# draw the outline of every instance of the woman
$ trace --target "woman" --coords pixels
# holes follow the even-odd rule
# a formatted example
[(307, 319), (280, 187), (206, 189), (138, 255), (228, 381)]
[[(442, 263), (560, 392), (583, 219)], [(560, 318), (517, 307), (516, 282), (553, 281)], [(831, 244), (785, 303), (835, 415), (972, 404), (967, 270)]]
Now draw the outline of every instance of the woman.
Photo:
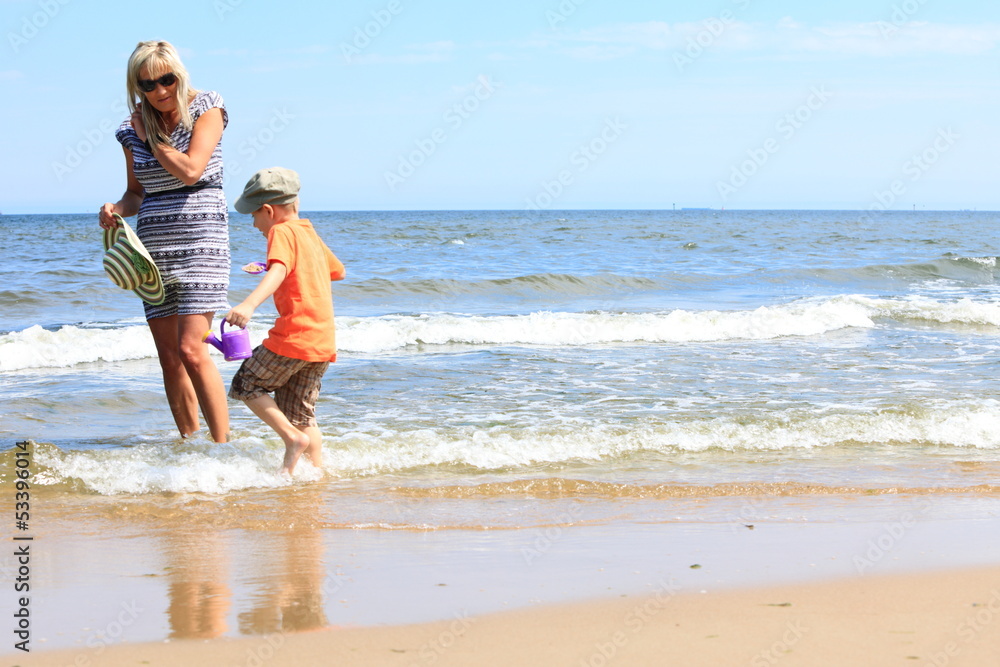
[(166, 298), (160, 306), (145, 304), (145, 315), (154, 338), (170, 408), (183, 438), (199, 430), (199, 404), (215, 442), (225, 442), (230, 428), (225, 386), (202, 338), (211, 326), (216, 309), (228, 309), (227, 295), (230, 266), (227, 205), (222, 188), (223, 176), (221, 138), (228, 119), (221, 96), (217, 92), (191, 90), (188, 74), (173, 46), (163, 41), (140, 42), (128, 61), (127, 88), (131, 118), (124, 121), (116, 134), (126, 156), (127, 188), (118, 203), (104, 203), (99, 214), (100, 225), (107, 229), (115, 224), (113, 213), (126, 217), (138, 214), (136, 232), (157, 265), (164, 283)]

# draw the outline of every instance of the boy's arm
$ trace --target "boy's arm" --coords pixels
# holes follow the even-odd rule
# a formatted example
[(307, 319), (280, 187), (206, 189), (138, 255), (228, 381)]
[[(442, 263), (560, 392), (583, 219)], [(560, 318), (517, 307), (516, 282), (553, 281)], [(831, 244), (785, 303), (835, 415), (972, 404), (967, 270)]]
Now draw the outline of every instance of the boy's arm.
[(330, 270), (331, 281), (337, 281), (345, 279), (346, 273), (345, 268), (341, 261), (332, 252), (328, 247), (326, 249), (328, 266)]
[(272, 295), (284, 280), (287, 274), (287, 268), (283, 263), (275, 261), (270, 263), (269, 269), (259, 284), (243, 302), (229, 311), (224, 318), (227, 323), (241, 327), (246, 327), (257, 307)]

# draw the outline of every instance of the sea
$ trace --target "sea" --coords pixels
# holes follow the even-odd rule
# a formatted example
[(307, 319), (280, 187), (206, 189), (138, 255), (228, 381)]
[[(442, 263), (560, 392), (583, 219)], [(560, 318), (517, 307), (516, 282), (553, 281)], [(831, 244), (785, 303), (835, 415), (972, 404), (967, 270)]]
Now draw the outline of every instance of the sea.
[[(339, 356), (326, 374), (316, 413), (326, 449), (321, 469), (304, 459), (291, 480), (277, 474), (284, 448), (277, 436), (238, 402), (230, 402), (232, 440), (217, 445), (203, 432), (180, 439), (166, 404), (155, 349), (136, 296), (115, 286), (102, 271), (102, 236), (95, 215), (0, 215), (5, 250), (0, 272), (0, 484), (12, 503), (21, 441), (29, 449), (31, 521), (46, 559), (36, 570), (50, 646), (91, 644), (95, 627), (112, 628), (122, 600), (158, 600), (159, 610), (128, 638), (206, 637), (355, 624), (417, 621), (571, 596), (631, 592), (671, 572), (746, 572), (745, 584), (769, 570), (807, 574), (808, 565), (840, 555), (840, 573), (857, 574), (901, 557), (912, 566), (996, 563), (1000, 549), (994, 530), (1000, 517), (1000, 213), (971, 211), (572, 211), (304, 212), (348, 270), (333, 287)], [(239, 267), (264, 258), (265, 244), (248, 217), (231, 213), (231, 304), (239, 303), (260, 280)], [(269, 302), (258, 310), (249, 328), (255, 345), (264, 339), (277, 314)], [(239, 367), (212, 350), (226, 385)], [(292, 615), (276, 591), (297, 591), (300, 616)], [(256, 612), (240, 611), (229, 595), (250, 599)], [(413, 603), (385, 604), (402, 590)]]
[[(102, 271), (101, 232), (93, 215), (3, 215), (0, 224), (7, 251), (0, 268), (0, 398), (4, 449), (28, 438), (37, 444), (37, 484), (75, 493), (108, 496), (190, 493), (219, 495), (309, 482), (362, 490), (387, 485), (416, 499), (450, 498), (452, 510), (406, 519), (364, 502), (341, 517), (343, 525), (516, 526), (531, 519), (520, 514), (464, 514), (460, 500), (470, 495), (662, 499), (761, 492), (791, 494), (968, 492), (995, 485), (1000, 467), (1000, 266), (998, 212), (723, 211), (600, 211), (305, 212), (347, 269), (347, 279), (334, 285), (339, 358), (326, 375), (317, 411), (326, 449), (323, 471), (306, 464), (293, 482), (275, 476), (281, 442), (240, 403), (231, 403), (233, 440), (220, 446), (203, 437), (179, 440), (167, 409), (153, 343), (136, 296), (115, 286)], [(245, 215), (231, 214), (231, 303), (238, 303), (260, 280), (239, 268), (264, 256), (264, 241)], [(263, 340), (276, 315), (269, 301), (249, 326), (255, 344)], [(238, 367), (213, 351), (226, 384)]]

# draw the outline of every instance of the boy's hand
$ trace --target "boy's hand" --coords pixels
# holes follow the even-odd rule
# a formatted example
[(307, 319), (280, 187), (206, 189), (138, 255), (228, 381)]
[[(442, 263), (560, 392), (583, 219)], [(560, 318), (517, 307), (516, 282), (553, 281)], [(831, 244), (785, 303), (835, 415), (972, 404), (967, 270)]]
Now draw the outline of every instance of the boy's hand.
[(255, 310), (244, 303), (232, 308), (223, 318), (228, 324), (237, 326), (243, 328), (247, 326)]

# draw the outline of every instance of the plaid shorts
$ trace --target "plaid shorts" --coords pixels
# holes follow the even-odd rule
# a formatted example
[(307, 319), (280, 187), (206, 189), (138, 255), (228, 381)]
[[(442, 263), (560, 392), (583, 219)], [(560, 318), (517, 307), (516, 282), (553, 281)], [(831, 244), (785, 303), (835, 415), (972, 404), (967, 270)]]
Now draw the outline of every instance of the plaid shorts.
[(289, 358), (275, 353), (260, 345), (253, 351), (253, 356), (245, 360), (233, 378), (228, 396), (237, 400), (247, 401), (273, 392), (276, 405), (294, 426), (316, 426), (315, 407), (321, 387), (321, 379), (329, 366), (329, 362), (310, 362)]

